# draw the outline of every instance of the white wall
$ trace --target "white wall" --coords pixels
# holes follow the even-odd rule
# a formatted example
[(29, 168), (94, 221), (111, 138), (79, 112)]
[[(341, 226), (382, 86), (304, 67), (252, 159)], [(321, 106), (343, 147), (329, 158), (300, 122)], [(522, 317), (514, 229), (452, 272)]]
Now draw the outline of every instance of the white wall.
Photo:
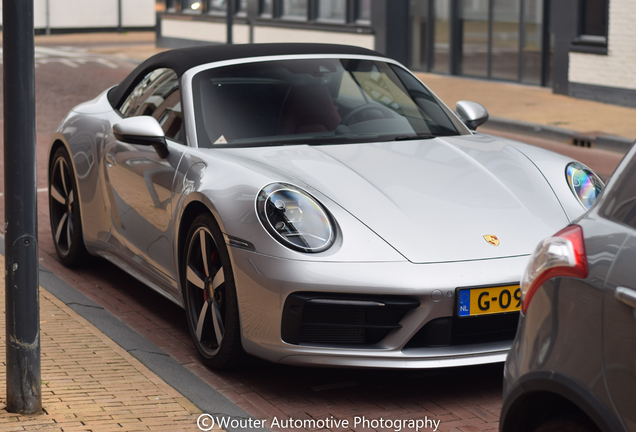
[[(32, 0), (34, 4), (34, 28), (43, 30), (47, 25), (47, 1), (49, 6), (49, 24), (52, 29), (59, 28), (114, 28), (118, 26), (118, 0)], [(156, 21), (155, 0), (122, 0), (122, 27), (153, 27)], [(0, 0), (0, 25), (2, 22), (2, 9)]]
[(254, 30), (254, 42), (257, 43), (297, 42), (308, 43), (321, 43), (342, 44), (358, 46), (374, 50), (375, 43), (375, 39), (374, 35), (312, 30), (283, 28), (275, 27), (256, 26)]
[(609, 4), (608, 55), (603, 55), (576, 53), (569, 53), (569, 81), (583, 84), (630, 89), (636, 90), (636, 24), (636, 0), (611, 0)]
[[(370, 49), (374, 49), (375, 40), (373, 35), (322, 31), (306, 29), (296, 29), (262, 26), (254, 26), (254, 43), (299, 42), (329, 43), (354, 45)], [(209, 42), (225, 43), (227, 39), (226, 26), (225, 22), (196, 21), (175, 19), (164, 16), (161, 23), (161, 36), (164, 37)], [(234, 23), (233, 28), (233, 42), (236, 44), (249, 43), (249, 25)]]
[(51, 28), (75, 28), (98, 27), (117, 27), (118, 23), (118, 4), (117, 0), (101, 0), (97, 1), (75, 0), (49, 0), (50, 24)]
[[(227, 25), (223, 22), (193, 21), (186, 20), (170, 19), (163, 17), (162, 22), (161, 33), (163, 37), (191, 40), (216, 43), (226, 43), (227, 39)], [(232, 36), (234, 44), (244, 44), (249, 43), (249, 26), (245, 24), (234, 23), (232, 27)]]
[(187, 39), (208, 42), (226, 43), (227, 35), (226, 24), (222, 22), (212, 22), (171, 19), (163, 17), (161, 21), (161, 36), (165, 37), (181, 39)]
[(46, 28), (46, 0), (34, 0), (34, 28)]
[(122, 27), (154, 27), (156, 22), (156, 15), (155, 8), (156, 4), (155, 0), (122, 0)]

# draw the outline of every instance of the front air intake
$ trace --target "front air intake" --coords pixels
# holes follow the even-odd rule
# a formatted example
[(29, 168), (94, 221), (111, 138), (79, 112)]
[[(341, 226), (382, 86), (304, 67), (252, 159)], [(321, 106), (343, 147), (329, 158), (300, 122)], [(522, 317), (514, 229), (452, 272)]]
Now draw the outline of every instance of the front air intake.
[(284, 307), (281, 333), (283, 341), (297, 345), (351, 345), (360, 346), (377, 344), (393, 330), (401, 328), (399, 323), (408, 311), (421, 305), (416, 299), (399, 296), (379, 296), (369, 295), (304, 292), (291, 294), (287, 299)]
[(519, 319), (519, 312), (508, 313), (473, 317), (443, 317), (431, 320), (418, 331), (406, 345), (404, 349), (446, 346), (453, 346), (514, 340)]
[(420, 302), (411, 298), (399, 296), (380, 296), (361, 294), (350, 294), (304, 292), (291, 294), (285, 302), (281, 333), (284, 342), (296, 345), (373, 345), (381, 341), (393, 330), (402, 328), (400, 322), (408, 311), (419, 306)]

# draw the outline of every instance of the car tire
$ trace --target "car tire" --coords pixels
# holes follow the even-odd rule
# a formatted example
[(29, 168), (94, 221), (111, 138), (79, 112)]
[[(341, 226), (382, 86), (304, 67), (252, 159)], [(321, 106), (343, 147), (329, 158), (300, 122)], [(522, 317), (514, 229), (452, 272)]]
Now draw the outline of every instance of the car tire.
[(71, 161), (68, 152), (64, 147), (60, 147), (55, 152), (51, 160), (49, 171), (49, 182), (48, 186), (49, 196), (49, 210), (52, 236), (57, 254), (63, 264), (68, 267), (76, 266), (84, 262), (88, 254), (83, 239), (78, 190)]
[(201, 214), (193, 221), (186, 238), (181, 269), (183, 299), (190, 331), (194, 344), (208, 366), (217, 369), (233, 367), (243, 364), (247, 356), (242, 347), (237, 295), (229, 257), (221, 232), (212, 216), (208, 214)]
[(543, 423), (536, 428), (533, 432), (600, 432), (598, 428), (588, 420), (586, 421), (577, 417), (568, 417), (566, 418), (560, 418), (552, 419)]

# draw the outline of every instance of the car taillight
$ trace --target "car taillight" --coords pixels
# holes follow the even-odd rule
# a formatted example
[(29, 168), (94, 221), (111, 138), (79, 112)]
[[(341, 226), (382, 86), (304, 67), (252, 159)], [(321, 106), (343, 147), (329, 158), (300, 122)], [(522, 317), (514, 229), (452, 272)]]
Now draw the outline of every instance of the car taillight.
[(582, 228), (577, 225), (570, 225), (549, 238), (543, 240), (537, 247), (521, 281), (522, 313), (525, 313), (532, 298), (538, 287), (551, 278), (565, 276), (581, 278), (586, 278), (588, 274), (588, 267)]

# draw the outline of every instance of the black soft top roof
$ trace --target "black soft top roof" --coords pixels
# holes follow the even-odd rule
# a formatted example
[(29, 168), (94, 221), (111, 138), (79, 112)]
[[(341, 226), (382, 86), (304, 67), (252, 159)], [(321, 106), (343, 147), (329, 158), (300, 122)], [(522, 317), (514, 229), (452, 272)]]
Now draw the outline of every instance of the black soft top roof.
[(383, 56), (377, 52), (354, 46), (327, 44), (291, 43), (277, 43), (275, 44), (212, 45), (172, 50), (157, 54), (146, 60), (136, 68), (117, 86), (109, 92), (108, 99), (113, 107), (118, 107), (130, 90), (135, 86), (152, 70), (163, 67), (173, 69), (180, 78), (188, 70), (199, 65), (214, 62), (241, 58), (280, 55), (325, 54), (364, 55)]

